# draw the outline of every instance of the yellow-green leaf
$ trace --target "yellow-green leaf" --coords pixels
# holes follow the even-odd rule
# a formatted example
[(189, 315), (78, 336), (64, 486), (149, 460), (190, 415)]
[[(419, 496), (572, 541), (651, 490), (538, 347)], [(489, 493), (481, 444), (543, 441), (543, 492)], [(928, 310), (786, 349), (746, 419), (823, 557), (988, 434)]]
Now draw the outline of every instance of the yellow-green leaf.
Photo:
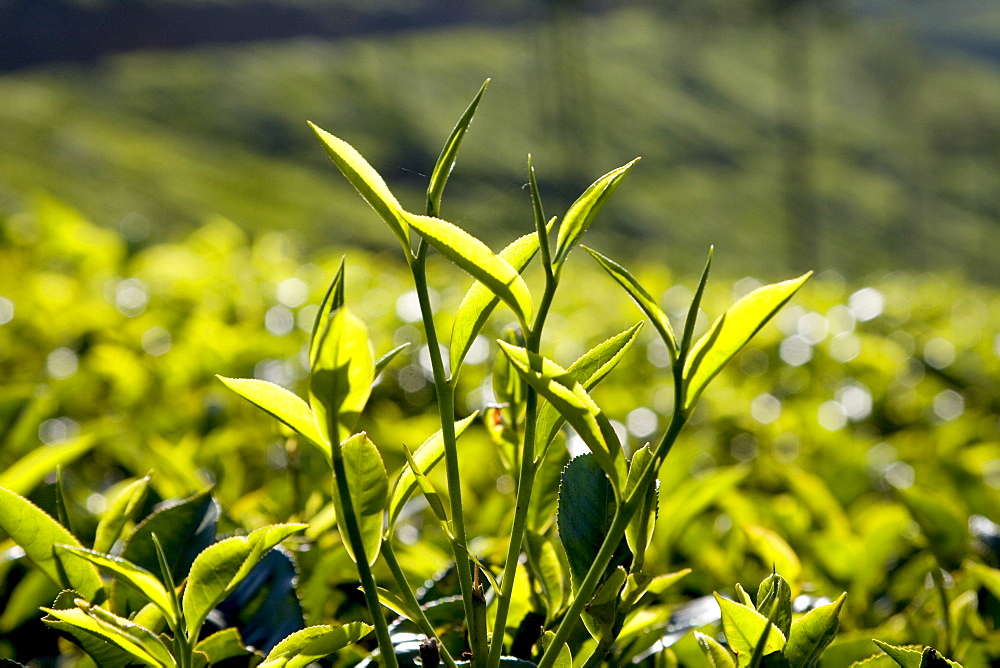
[[(359, 433), (344, 442), (341, 448), (349, 499), (341, 498), (339, 490), (335, 496), (337, 503), (337, 520), (344, 538), (349, 534), (344, 524), (346, 503), (350, 503), (360, 532), (365, 557), (369, 565), (373, 565), (378, 558), (383, 532), (383, 517), (386, 507), (388, 484), (386, 472), (377, 449), (365, 433)], [(350, 540), (344, 540), (350, 556), (357, 562), (358, 557)]]
[(350, 436), (369, 398), (374, 377), (374, 357), (368, 337), (367, 325), (346, 306), (338, 310), (321, 336), (316, 363), (310, 377), (310, 404), (315, 415), (315, 423), (325, 443), (339, 443)]
[(317, 427), (316, 417), (306, 402), (296, 395), (282, 387), (267, 381), (256, 379), (239, 379), (217, 376), (223, 383), (237, 394), (276, 418), (319, 448), (330, 459), (330, 445)]

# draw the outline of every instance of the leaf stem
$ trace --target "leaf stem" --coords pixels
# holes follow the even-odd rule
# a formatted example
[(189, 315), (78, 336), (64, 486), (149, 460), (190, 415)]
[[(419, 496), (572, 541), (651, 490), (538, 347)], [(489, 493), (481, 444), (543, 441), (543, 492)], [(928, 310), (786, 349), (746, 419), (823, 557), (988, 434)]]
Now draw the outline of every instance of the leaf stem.
[[(421, 238), (414, 258), (410, 265), (421, 313), (431, 363), (441, 425), (449, 497), (451, 508), (454, 540), (452, 544), (463, 601), (467, 619), (473, 619), (474, 610), (472, 574), (468, 556), (467, 538), (463, 510), (460, 473), (455, 428), (454, 388), (446, 373), (435, 327), (426, 278), (426, 257), (429, 243)], [(474, 668), (485, 666), (487, 639), (470, 630)]]
[(351, 544), (367, 605), (374, 624), (383, 665), (387, 668), (399, 668), (381, 603), (378, 598), (377, 585), (369, 565), (348, 485), (346, 470), (339, 445), (335, 445), (332, 450), (332, 461), (336, 491), (340, 498), (344, 516), (342, 520)]

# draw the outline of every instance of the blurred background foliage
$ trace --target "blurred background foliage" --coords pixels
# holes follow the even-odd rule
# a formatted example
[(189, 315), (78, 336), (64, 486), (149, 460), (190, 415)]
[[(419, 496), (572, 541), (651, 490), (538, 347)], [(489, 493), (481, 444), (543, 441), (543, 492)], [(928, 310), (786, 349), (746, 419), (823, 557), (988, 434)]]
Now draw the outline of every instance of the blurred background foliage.
[[(640, 154), (644, 158), (594, 226), (588, 243), (629, 265), (680, 324), (708, 245), (716, 244), (716, 274), (705, 303), (706, 321), (756, 285), (808, 267), (819, 275), (708, 390), (664, 475), (653, 568), (695, 570), (671, 604), (762, 580), (776, 562), (798, 593), (849, 597), (841, 635), (826, 665), (841, 666), (875, 651), (869, 638), (947, 646), (970, 666), (1000, 658), (1000, 575), (981, 566), (1000, 567), (1000, 265), (996, 262), (1000, 160), (1000, 10), (994, 2), (676, 0), (660, 2), (423, 2), (7, 0), (0, 16), (0, 485), (17, 483), (43, 508), (54, 507), (53, 478), (45, 468), (10, 468), (37, 450), (65, 464), (63, 477), (80, 525), (91, 527), (121, 480), (153, 471), (154, 502), (215, 485), (226, 531), (299, 518), (312, 521), (312, 549), (298, 554), (306, 619), (316, 624), (353, 615), (349, 562), (330, 526), (328, 477), (319, 455), (289, 442), (275, 424), (225, 391), (212, 375), (256, 376), (302, 391), (305, 339), (324, 288), (346, 252), (348, 301), (368, 323), (377, 355), (411, 341), (380, 380), (363, 423), (394, 472), (402, 465), (401, 443), (415, 447), (435, 430), (427, 365), (414, 303), (393, 239), (331, 166), (303, 121), (308, 119), (352, 142), (383, 174), (405, 207), (420, 210), (428, 170), (446, 133), (484, 77), (494, 77), (445, 196), (444, 214), (500, 247), (531, 227), (524, 158), (532, 151), (549, 213), (559, 213), (594, 177)], [(544, 351), (562, 364), (640, 318), (625, 296), (582, 254), (572, 260)], [(672, 406), (664, 349), (645, 331), (638, 347), (594, 394), (635, 448), (663, 428)], [(36, 607), (53, 598), (8, 543), (0, 543), (0, 657), (40, 644)], [(500, 560), (512, 498), (498, 463), (471, 469), (465, 482), (476, 553)], [(413, 578), (429, 577), (448, 560), (441, 537), (424, 533), (418, 508), (405, 524), (400, 551)], [(490, 399), (484, 381), (502, 317), (471, 353), (458, 410), (467, 415)], [(431, 275), (443, 328), (469, 282), (432, 256)], [(463, 436), (463, 458), (496, 462), (485, 429)], [(949, 571), (949, 627), (927, 576), (938, 564)]]

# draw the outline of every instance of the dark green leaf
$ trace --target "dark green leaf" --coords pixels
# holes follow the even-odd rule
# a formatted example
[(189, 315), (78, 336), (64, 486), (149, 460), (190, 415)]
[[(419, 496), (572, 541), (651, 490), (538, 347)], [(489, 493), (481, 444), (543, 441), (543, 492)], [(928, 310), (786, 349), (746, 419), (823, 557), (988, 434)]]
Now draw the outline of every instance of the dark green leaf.
[(968, 548), (967, 520), (950, 499), (931, 489), (912, 487), (908, 489), (896, 490), (896, 494), (910, 512), (928, 540), (928, 546), (935, 556), (942, 568), (950, 570), (958, 567)]
[[(568, 560), (573, 588), (577, 589), (594, 562), (613, 520), (617, 506), (614, 491), (604, 472), (591, 453), (572, 459), (564, 471), (560, 488), (557, 518), (560, 539)], [(622, 540), (606, 570), (606, 575), (631, 561), (631, 555), (626, 541)]]

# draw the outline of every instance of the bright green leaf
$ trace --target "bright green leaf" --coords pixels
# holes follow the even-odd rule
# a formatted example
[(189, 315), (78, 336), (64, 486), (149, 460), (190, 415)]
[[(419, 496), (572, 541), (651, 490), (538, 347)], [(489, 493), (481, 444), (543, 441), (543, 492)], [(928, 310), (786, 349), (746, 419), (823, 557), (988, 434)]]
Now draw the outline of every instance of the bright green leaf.
[(784, 652), (786, 657), (793, 668), (810, 668), (817, 665), (820, 655), (834, 638), (839, 627), (839, 613), (846, 599), (846, 594), (842, 594), (835, 602), (811, 610), (792, 624)]
[(903, 668), (921, 668), (922, 664), (922, 648), (916, 647), (898, 646), (894, 646), (874, 638), (873, 642), (894, 660), (897, 664)]
[(315, 421), (324, 442), (337, 444), (350, 436), (369, 398), (374, 377), (374, 360), (366, 325), (346, 307), (342, 307), (335, 314), (321, 336), (317, 360), (310, 377), (310, 404), (315, 415)]
[(738, 665), (742, 667), (748, 665), (758, 642), (766, 630), (769, 634), (764, 649), (764, 654), (781, 651), (785, 644), (785, 638), (778, 628), (768, 622), (767, 618), (751, 608), (724, 598), (716, 594), (715, 596), (721, 610), (723, 627), (728, 643), (737, 654)]
[(324, 296), (316, 315), (310, 337), (309, 348), (309, 362), (311, 367), (315, 367), (319, 351), (319, 344), (323, 333), (328, 325), (331, 314), (341, 308), (345, 303), (344, 288), (345, 259), (342, 258), (339, 267)]
[(318, 136), (326, 151), (341, 172), (390, 228), (400, 241), (405, 251), (410, 252), (409, 234), (402, 213), (402, 208), (390, 191), (381, 177), (361, 155), (349, 144), (310, 123), (310, 126)]
[(165, 617), (173, 622), (174, 618), (171, 596), (159, 579), (149, 571), (121, 558), (78, 547), (61, 545), (56, 548), (68, 554), (85, 560), (112, 573), (139, 591), (148, 601), (152, 603), (163, 613)]
[(756, 609), (763, 615), (767, 616), (770, 620), (781, 632), (787, 638), (790, 631), (792, 620), (792, 593), (788, 582), (779, 573), (773, 573), (761, 583), (758, 589)]
[(445, 144), (432, 172), (427, 192), (428, 210), (429, 215), (438, 216), (440, 211), (442, 195), (448, 178), (456, 162), (458, 150), (471, 123), (476, 110), (489, 83), (488, 78), (482, 86), (457, 123)]
[(374, 362), (374, 374), (376, 378), (391, 362), (396, 356), (410, 346), (409, 342), (400, 345), (381, 356)]
[[(342, 499), (338, 491), (335, 497), (337, 504), (337, 521), (343, 536), (347, 537), (347, 531), (343, 524), (345, 501), (350, 503), (359, 528), (365, 555), (369, 565), (373, 565), (378, 558), (383, 532), (383, 521), (388, 491), (388, 482), (385, 469), (377, 449), (365, 433), (355, 435), (343, 443), (341, 449), (350, 499)], [(350, 541), (344, 541), (348, 551), (356, 562), (358, 558)]]
[(188, 630), (193, 634), (200, 628), (210, 611), (234, 589), (269, 550), (289, 536), (306, 528), (306, 524), (281, 524), (259, 528), (248, 535), (228, 538), (213, 544), (200, 553), (192, 565), (183, 594), (182, 607)]
[(407, 447), (404, 444), (403, 451), (409, 467), (413, 474), (422, 492), (424, 497), (438, 521), (442, 529), (447, 533), (450, 519), (439, 494), (427, 477), (420, 471), (420, 467)]
[(304, 668), (316, 660), (324, 658), (364, 638), (374, 628), (361, 622), (353, 622), (340, 627), (328, 626), (313, 626), (293, 633), (277, 644), (257, 668)]
[[(657, 488), (655, 479), (650, 485), (643, 501), (628, 524), (626, 531), (626, 538), (633, 554), (639, 555), (645, 551), (651, 541), (657, 508)], [(635, 452), (629, 466), (629, 470), (625, 488), (625, 498), (631, 496), (636, 488), (642, 473), (653, 459), (652, 451), (648, 445), (641, 448)]]
[(97, 440), (92, 435), (85, 435), (66, 443), (37, 447), (0, 473), (0, 486), (16, 494), (27, 495), (49, 474), (58, 467), (70, 463), (91, 449)]
[[(418, 485), (411, 469), (407, 466), (402, 469), (394, 485), (389, 507), (389, 527), (395, 524), (404, 505)], [(439, 430), (424, 442), (413, 455), (414, 460), (425, 475), (444, 457), (444, 444), (442, 434)], [(456, 439), (462, 435), (470, 424), (474, 421), (478, 414), (474, 414), (455, 423), (455, 429)]]
[(953, 501), (942, 494), (930, 489), (912, 487), (908, 489), (896, 489), (895, 493), (909, 511), (928, 540), (928, 546), (937, 559), (941, 567), (950, 570), (957, 568), (966, 552), (969, 539), (968, 534), (968, 524), (964, 514), (958, 509)]
[(211, 635), (201, 640), (195, 645), (194, 650), (203, 654), (207, 657), (210, 666), (226, 659), (243, 656), (248, 656), (253, 653), (245, 647), (239, 632), (236, 628), (226, 628)]
[[(553, 668), (573, 668), (573, 658), (568, 645), (564, 641), (553, 664)], [(545, 631), (543, 635), (542, 644), (545, 649), (549, 647), (555, 639), (556, 634), (551, 631)]]
[(570, 206), (562, 220), (557, 235), (553, 265), (557, 272), (575, 245), (587, 230), (598, 213), (617, 188), (624, 177), (639, 159), (637, 158), (625, 165), (609, 172), (598, 179)]
[(494, 253), (482, 241), (449, 222), (435, 218), (404, 213), (408, 224), (415, 229), (434, 247), (459, 267), (481, 282), (511, 308), (521, 324), (526, 328), (532, 313), (532, 302), (527, 286), (517, 270), (508, 262)]
[(114, 615), (95, 606), (91, 606), (81, 599), (76, 601), (79, 607), (68, 609), (41, 608), (53, 618), (99, 637), (117, 647), (148, 666), (174, 668), (176, 664), (168, 649), (158, 637), (151, 631), (126, 619)]
[(317, 427), (317, 420), (308, 404), (298, 396), (282, 387), (267, 381), (256, 379), (237, 379), (217, 376), (224, 384), (236, 393), (279, 420), (315, 445), (330, 459), (330, 446)]
[(102, 588), (101, 576), (91, 563), (75, 559), (65, 560), (56, 554), (55, 545), (60, 544), (82, 547), (74, 536), (45, 512), (26, 499), (0, 486), (0, 528), (18, 545), (23, 549), (27, 557), (56, 583), (63, 587), (76, 590), (85, 598), (93, 600)]
[(695, 636), (700, 647), (708, 658), (709, 664), (712, 668), (736, 668), (737, 664), (732, 654), (720, 643), (710, 636), (701, 633), (696, 631)]
[(812, 274), (809, 272), (795, 279), (761, 287), (742, 298), (714, 322), (707, 332), (694, 344), (687, 358), (684, 371), (685, 391), (685, 409), (691, 409), (707, 385), (722, 369), (798, 290)]
[[(449, 353), (451, 374), (455, 375), (463, 362), (475, 338), (479, 334), (490, 315), (499, 303), (501, 299), (482, 282), (477, 280), (466, 293), (456, 312), (452, 330)], [(518, 238), (499, 253), (499, 257), (506, 261), (518, 272), (522, 272), (537, 252), (539, 247), (539, 239), (537, 234), (533, 233)]]
[(119, 491), (106, 509), (99, 522), (96, 530), (93, 547), (95, 552), (104, 553), (110, 552), (114, 544), (118, 540), (125, 525), (129, 520), (134, 520), (146, 498), (150, 481), (149, 475), (133, 481)]
[(550, 360), (522, 348), (499, 341), (501, 349), (524, 379), (544, 398), (551, 403), (558, 412), (575, 430), (591, 450), (597, 462), (608, 476), (615, 491), (619, 490), (624, 471), (624, 458), (619, 441), (607, 418), (583, 387), (569, 372)]

